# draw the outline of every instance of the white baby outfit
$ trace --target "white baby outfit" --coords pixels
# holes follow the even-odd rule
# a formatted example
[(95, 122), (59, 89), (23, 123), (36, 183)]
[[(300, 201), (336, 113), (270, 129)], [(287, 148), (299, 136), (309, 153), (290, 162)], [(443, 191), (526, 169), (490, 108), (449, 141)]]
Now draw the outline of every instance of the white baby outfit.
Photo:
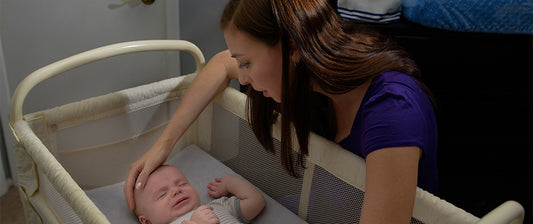
[[(250, 223), (242, 217), (240, 206), (240, 200), (234, 196), (233, 196), (229, 198), (227, 197), (223, 197), (213, 200), (206, 205), (213, 207), (214, 214), (219, 218), (220, 224), (231, 224)], [(173, 224), (180, 224), (184, 221), (190, 219), (195, 209), (194, 209), (170, 223)]]

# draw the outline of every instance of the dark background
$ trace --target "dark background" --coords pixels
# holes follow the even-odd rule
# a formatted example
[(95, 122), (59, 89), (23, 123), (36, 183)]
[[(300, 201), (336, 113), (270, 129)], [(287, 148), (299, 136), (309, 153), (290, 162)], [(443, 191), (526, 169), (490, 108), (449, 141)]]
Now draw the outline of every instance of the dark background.
[[(532, 163), (533, 137), (532, 128), (533, 80), (533, 35), (492, 33), (458, 32), (425, 27), (400, 18), (400, 21), (387, 24), (369, 24), (383, 34), (393, 37), (402, 47), (408, 51), (421, 70), (423, 80), (436, 97), (439, 131), (438, 166), (439, 172), (439, 197), (480, 218), (506, 201), (515, 200), (525, 208), (525, 223), (532, 223)], [(330, 0), (332, 6), (336, 7), (338, 1)]]
[(532, 51), (532, 35), (455, 32), (424, 27), (402, 19), (398, 22), (388, 24), (372, 25), (385, 35), (391, 36), (405, 49), (409, 52), (421, 69), (423, 80), (433, 93), (437, 101), (437, 112), (439, 128), (438, 166), (439, 170), (439, 197), (477, 216), (481, 217), (507, 200), (515, 200), (524, 206), (526, 214), (524, 223), (531, 223), (532, 175)]

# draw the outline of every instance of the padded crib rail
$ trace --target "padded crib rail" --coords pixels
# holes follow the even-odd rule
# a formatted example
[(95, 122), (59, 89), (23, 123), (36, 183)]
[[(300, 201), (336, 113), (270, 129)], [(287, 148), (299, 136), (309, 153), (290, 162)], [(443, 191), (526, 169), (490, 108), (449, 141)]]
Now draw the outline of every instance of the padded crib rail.
[(143, 41), (136, 41), (119, 43), (98, 48), (81, 53), (56, 62), (42, 68), (32, 73), (28, 76), (19, 84), (14, 93), (12, 98), (10, 110), (10, 124), (12, 125), (17, 121), (23, 119), (22, 112), (23, 103), (25, 98), (32, 88), (41, 82), (45, 80), (70, 70), (86, 64), (110, 57), (125, 54), (147, 51), (186, 51), (192, 54), (196, 62), (196, 73), (202, 68), (205, 62), (204, 56), (198, 47), (191, 43), (183, 40), (147, 40)]
[[(17, 173), (19, 189), (25, 205), (25, 210), (32, 209), (37, 213), (25, 211), (28, 222), (59, 223), (58, 214), (50, 208), (50, 204), (43, 199), (45, 193), (39, 190), (42, 181), (49, 181), (62, 198), (67, 201), (80, 219), (85, 223), (110, 223), (97, 207), (91, 201), (80, 187), (36, 135), (27, 122), (23, 120), (22, 111), (23, 102), (30, 90), (42, 81), (83, 65), (114, 56), (138, 52), (153, 51), (186, 51), (192, 54), (196, 62), (196, 73), (203, 67), (205, 60), (201, 51), (192, 43), (181, 40), (145, 40), (120, 43), (106, 46), (87, 51), (56, 62), (40, 69), (32, 73), (21, 82), (14, 93), (10, 108), (10, 125), (14, 139), (18, 144), (15, 153), (17, 160)], [(39, 177), (38, 169), (45, 177)]]

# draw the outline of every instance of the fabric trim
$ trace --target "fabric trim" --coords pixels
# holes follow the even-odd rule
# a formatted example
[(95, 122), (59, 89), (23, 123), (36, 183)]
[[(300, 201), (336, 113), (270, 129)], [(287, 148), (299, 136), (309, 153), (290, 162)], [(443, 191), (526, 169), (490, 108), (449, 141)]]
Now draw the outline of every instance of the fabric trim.
[(400, 19), (401, 11), (394, 12), (390, 13), (378, 14), (380, 13), (373, 13), (362, 11), (344, 8), (342, 7), (338, 7), (338, 11), (341, 16), (345, 19), (352, 20), (359, 20), (371, 22), (390, 22), (395, 21)]

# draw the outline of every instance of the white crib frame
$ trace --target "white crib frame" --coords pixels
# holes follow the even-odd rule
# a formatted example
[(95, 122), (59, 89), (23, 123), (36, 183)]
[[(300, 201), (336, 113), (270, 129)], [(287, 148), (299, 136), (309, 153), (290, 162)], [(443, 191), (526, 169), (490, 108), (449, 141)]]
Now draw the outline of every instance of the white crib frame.
[[(72, 208), (84, 223), (110, 223), (94, 203), (90, 200), (81, 188), (48, 150), (31, 129), (22, 114), (22, 108), (25, 97), (34, 86), (47, 79), (72, 69), (101, 59), (124, 54), (147, 51), (187, 51), (193, 55), (197, 65), (195, 74), (205, 65), (205, 60), (200, 50), (194, 44), (181, 40), (146, 40), (120, 43), (106, 46), (81, 53), (59, 61), (44, 67), (32, 73), (22, 81), (15, 91), (11, 104), (11, 118), (10, 125), (16, 146), (17, 167), (26, 166), (39, 167), (48, 178), (51, 183)], [(317, 164), (345, 182), (360, 189), (364, 189), (365, 173), (365, 165), (364, 160), (334, 143), (312, 133), (310, 139), (309, 155), (307, 159), (308, 166), (304, 174), (298, 215), (305, 220), (307, 216), (307, 211), (314, 168)], [(413, 216), (425, 223), (478, 223), (487, 224), (522, 223), (524, 218), (524, 209), (520, 204), (514, 201), (507, 201), (480, 219), (461, 209), (418, 188), (416, 194)], [(17, 168), (18, 187), (26, 211), (34, 210), (38, 217), (27, 217), (32, 220), (39, 220), (44, 223), (57, 223), (57, 219), (38, 191), (38, 184), (30, 189), (24, 182), (29, 178), (37, 178), (35, 173), (19, 173)], [(245, 95), (232, 88), (227, 88), (213, 101), (246, 121), (245, 112)], [(278, 121), (273, 129), (275, 138), (280, 138), (280, 122)], [(199, 144), (209, 147), (210, 143)], [(28, 212), (26, 216), (33, 216)], [(442, 217), (447, 217), (444, 222)]]

